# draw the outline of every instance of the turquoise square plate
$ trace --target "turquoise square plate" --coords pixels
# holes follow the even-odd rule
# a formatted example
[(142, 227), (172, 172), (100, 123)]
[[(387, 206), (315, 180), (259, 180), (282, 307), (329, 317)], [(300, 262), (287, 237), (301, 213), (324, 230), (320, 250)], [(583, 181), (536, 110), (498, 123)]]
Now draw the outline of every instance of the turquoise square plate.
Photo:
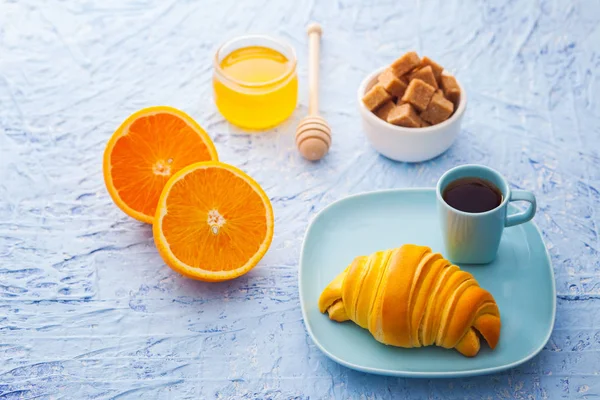
[[(299, 291), (304, 321), (308, 332), (317, 346), (330, 358), (343, 365), (356, 370), (383, 375), (430, 378), (441, 377), (460, 377), (492, 373), (514, 367), (534, 357), (548, 341), (554, 324), (556, 306), (555, 283), (551, 263), (539, 230), (532, 222), (505, 229), (496, 261), (487, 265), (466, 265), (460, 266), (474, 275), (481, 286), (493, 294), (501, 311), (502, 325), (500, 342), (493, 352), (483, 341), (480, 353), (474, 358), (463, 357), (457, 351), (434, 347), (406, 349), (379, 344), (368, 332), (351, 322), (339, 323), (330, 320), (318, 311), (318, 299), (325, 286), (358, 255), (366, 255), (378, 250), (393, 248), (408, 243), (426, 245), (443, 254), (443, 244), (438, 225), (435, 189), (405, 189), (367, 193), (349, 197), (331, 204), (317, 215), (309, 226), (304, 240), (299, 269)], [(509, 212), (516, 212), (513, 206)]]

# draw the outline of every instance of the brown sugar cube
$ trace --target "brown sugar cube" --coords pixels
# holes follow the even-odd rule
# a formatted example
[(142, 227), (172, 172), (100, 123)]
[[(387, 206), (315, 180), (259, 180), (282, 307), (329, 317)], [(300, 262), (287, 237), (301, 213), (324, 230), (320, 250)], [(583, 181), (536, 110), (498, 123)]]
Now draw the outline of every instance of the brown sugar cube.
[(445, 97), (453, 103), (457, 107), (460, 100), (460, 88), (456, 80), (453, 76), (449, 75), (441, 75), (441, 85), (444, 92)]
[[(442, 89), (437, 89), (434, 95), (435, 97), (435, 94), (439, 94), (444, 97), (445, 97)], [(433, 99), (433, 96), (432, 97)]]
[(426, 83), (432, 86), (436, 89), (438, 88), (438, 84), (434, 74), (431, 66), (427, 66), (417, 70), (410, 75), (410, 80), (415, 79), (420, 79)]
[(387, 121), (387, 118), (391, 110), (396, 107), (396, 106), (393, 100), (388, 100), (390, 101), (386, 101), (383, 105), (376, 109), (375, 114), (376, 116), (385, 121)]
[(421, 59), (420, 66), (422, 68), (427, 66), (431, 66), (432, 68), (433, 73), (439, 85), (442, 82), (440, 81), (443, 69), (443, 67), (432, 60), (426, 56), (425, 56)]
[(390, 66), (394, 73), (399, 77), (405, 74), (410, 71), (414, 68), (419, 65), (420, 59), (416, 52), (408, 52), (398, 59), (393, 62)]
[(452, 102), (448, 100), (440, 93), (436, 92), (432, 97), (427, 108), (419, 115), (422, 119), (434, 125), (442, 122), (449, 118), (454, 110), (454, 106)]
[(366, 107), (371, 111), (375, 110), (376, 108), (380, 106), (387, 101), (391, 100), (391, 96), (381, 85), (376, 85), (370, 89), (364, 96), (362, 100)]
[(379, 84), (389, 93), (396, 97), (402, 97), (408, 85), (397, 77), (395, 75), (391, 69), (386, 69), (383, 73), (379, 75), (378, 80)]
[(421, 126), (422, 127), (428, 127), (433, 125), (428, 122), (424, 120), (423, 119)]
[(403, 97), (402, 96), (402, 101), (407, 102), (413, 105), (416, 109), (420, 111), (424, 111), (429, 103), (436, 89), (430, 85), (419, 79), (411, 80)]
[(413, 75), (417, 72), (418, 72), (420, 68), (418, 67), (416, 67), (408, 73), (401, 78), (404, 78), (407, 82), (411, 83), (409, 82), (413, 79)]
[(394, 108), (389, 114), (387, 120), (389, 123), (400, 126), (414, 128), (420, 128), (423, 121), (416, 112), (414, 108), (409, 104), (404, 104)]

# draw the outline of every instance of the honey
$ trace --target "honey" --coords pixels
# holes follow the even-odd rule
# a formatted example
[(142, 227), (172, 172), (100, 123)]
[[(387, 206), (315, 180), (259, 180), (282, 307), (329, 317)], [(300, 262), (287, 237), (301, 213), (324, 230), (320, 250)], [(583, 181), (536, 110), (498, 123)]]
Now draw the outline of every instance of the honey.
[(259, 130), (274, 127), (289, 117), (296, 107), (297, 103), (298, 82), (296, 70), (296, 61), (293, 49), (273, 39), (262, 36), (248, 36), (227, 43), (217, 52), (213, 82), (215, 102), (221, 114), (231, 123), (242, 128), (253, 130)]

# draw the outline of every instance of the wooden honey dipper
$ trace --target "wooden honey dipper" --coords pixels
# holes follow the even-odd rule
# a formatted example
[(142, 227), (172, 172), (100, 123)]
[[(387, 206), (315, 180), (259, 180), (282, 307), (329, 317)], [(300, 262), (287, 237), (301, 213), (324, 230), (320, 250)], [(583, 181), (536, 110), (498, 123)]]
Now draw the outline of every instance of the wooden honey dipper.
[(326, 155), (331, 145), (331, 130), (327, 123), (318, 113), (319, 49), (322, 30), (321, 26), (317, 23), (313, 23), (308, 26), (307, 31), (309, 38), (309, 115), (303, 119), (297, 127), (296, 136), (296, 143), (299, 150), (303, 157), (309, 160), (314, 161), (319, 160)]

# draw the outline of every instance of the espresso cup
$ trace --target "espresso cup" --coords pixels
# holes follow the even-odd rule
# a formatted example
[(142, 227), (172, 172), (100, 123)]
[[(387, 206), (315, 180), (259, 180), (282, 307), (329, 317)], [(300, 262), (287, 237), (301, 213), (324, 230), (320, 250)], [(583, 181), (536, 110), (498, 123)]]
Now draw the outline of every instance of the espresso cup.
[[(454, 263), (473, 264), (486, 264), (492, 262), (496, 256), (504, 228), (521, 224), (531, 220), (534, 216), (536, 211), (536, 200), (533, 193), (521, 190), (511, 190), (505, 178), (496, 171), (488, 167), (479, 165), (463, 165), (449, 170), (439, 179), (436, 189), (437, 207), (446, 251), (445, 256)], [(476, 178), (489, 182), (497, 188), (502, 195), (502, 200), (498, 206), (488, 211), (475, 213), (462, 211), (450, 206), (444, 199), (443, 194), (448, 185), (462, 178)], [(508, 204), (513, 201), (524, 201), (530, 203), (524, 212), (508, 215)]]

